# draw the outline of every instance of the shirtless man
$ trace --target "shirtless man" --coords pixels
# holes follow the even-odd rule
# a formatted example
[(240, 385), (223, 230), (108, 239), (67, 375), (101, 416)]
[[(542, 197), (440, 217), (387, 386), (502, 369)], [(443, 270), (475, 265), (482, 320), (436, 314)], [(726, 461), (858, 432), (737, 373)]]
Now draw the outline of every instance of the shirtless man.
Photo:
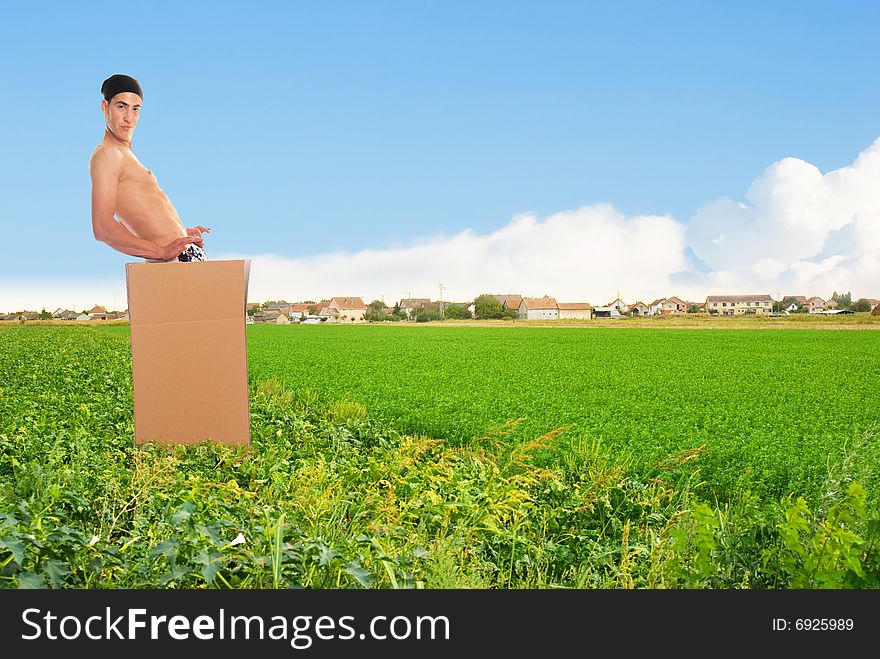
[(202, 232), (211, 232), (207, 227), (186, 228), (166, 194), (158, 185), (155, 175), (140, 163), (131, 150), (132, 135), (138, 122), (143, 96), (139, 83), (129, 76), (116, 74), (104, 81), (101, 90), (104, 97), (101, 106), (105, 119), (105, 135), (92, 154), (89, 161), (92, 186), (91, 204), (93, 232), (96, 239), (125, 254), (142, 258), (148, 262), (205, 261)]

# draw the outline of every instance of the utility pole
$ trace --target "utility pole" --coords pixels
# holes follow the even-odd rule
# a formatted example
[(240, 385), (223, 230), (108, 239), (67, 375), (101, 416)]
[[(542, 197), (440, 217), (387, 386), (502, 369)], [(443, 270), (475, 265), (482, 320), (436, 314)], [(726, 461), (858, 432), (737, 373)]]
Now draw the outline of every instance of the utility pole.
[(443, 300), (443, 290), (444, 286), (443, 283), (439, 283), (440, 296), (439, 300), (440, 304), (440, 319), (443, 320), (445, 315), (444, 313)]
[[(412, 295), (411, 291), (406, 292), (407, 298), (407, 304), (410, 304), (410, 300), (412, 299)], [(407, 315), (407, 319), (405, 320), (411, 320), (409, 317), (411, 312), (408, 311), (406, 314)]]

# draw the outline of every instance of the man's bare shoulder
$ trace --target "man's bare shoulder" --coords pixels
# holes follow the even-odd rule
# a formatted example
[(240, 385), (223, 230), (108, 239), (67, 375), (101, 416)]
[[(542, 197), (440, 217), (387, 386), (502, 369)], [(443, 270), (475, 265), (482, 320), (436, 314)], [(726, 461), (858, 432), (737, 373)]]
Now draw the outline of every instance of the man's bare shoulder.
[(122, 149), (114, 146), (101, 143), (95, 148), (90, 157), (89, 162), (91, 171), (110, 169), (118, 170), (122, 168), (126, 158), (126, 155)]

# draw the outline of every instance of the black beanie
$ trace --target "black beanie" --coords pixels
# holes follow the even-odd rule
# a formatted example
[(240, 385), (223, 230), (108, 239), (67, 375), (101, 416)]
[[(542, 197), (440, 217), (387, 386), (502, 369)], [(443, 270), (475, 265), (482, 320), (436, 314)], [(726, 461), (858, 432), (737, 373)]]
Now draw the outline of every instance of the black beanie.
[(121, 74), (114, 74), (103, 82), (101, 90), (105, 100), (109, 102), (115, 95), (125, 92), (130, 92), (134, 93), (143, 99), (143, 94), (139, 83), (133, 78), (129, 76)]

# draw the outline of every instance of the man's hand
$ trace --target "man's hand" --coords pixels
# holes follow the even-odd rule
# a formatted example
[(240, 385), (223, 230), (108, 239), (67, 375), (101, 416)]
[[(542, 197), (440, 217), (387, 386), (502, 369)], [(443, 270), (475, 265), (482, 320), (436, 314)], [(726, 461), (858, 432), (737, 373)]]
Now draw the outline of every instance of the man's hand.
[(190, 235), (176, 239), (161, 248), (164, 250), (160, 258), (162, 260), (169, 260), (177, 258), (181, 252), (185, 250), (187, 245), (193, 243), (197, 244), (201, 247), (202, 241), (201, 236), (193, 235)]
[[(187, 228), (186, 231), (188, 236), (196, 236), (201, 238), (202, 232), (209, 233), (212, 229), (198, 225), (194, 228)], [(198, 242), (199, 246), (203, 246), (202, 242)]]

